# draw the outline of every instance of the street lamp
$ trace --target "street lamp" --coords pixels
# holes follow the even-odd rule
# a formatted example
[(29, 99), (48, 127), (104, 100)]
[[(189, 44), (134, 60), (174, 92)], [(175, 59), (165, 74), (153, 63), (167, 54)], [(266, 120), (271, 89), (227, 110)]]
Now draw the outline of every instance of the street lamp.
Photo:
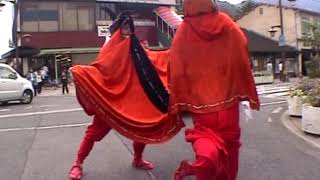
[[(270, 30), (268, 32), (272, 35), (270, 36), (274, 37), (276, 32), (275, 28), (280, 28), (281, 32), (281, 34), (279, 38), (279, 46), (281, 47), (285, 46), (286, 42), (284, 32), (283, 14), (283, 11), (282, 0), (279, 0), (279, 5), (280, 21), (280, 25), (278, 26), (272, 26)], [(282, 47), (281, 49), (281, 56), (282, 70), (280, 79), (282, 79), (282, 81), (287, 81), (287, 73), (285, 65), (285, 53)], [(297, 0), (287, 0), (292, 4)]]
[(273, 26), (267, 31), (270, 33), (271, 37), (275, 37), (275, 35), (277, 31), (275, 28), (281, 28), (281, 25), (276, 25), (278, 26)]

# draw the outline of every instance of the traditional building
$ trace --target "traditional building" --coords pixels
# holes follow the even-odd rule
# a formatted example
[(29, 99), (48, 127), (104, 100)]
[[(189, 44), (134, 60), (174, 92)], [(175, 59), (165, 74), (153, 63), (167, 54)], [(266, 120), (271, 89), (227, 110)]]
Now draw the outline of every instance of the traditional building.
[[(300, 55), (298, 59), (299, 60), (290, 58), (286, 60), (287, 69), (290, 73), (295, 72), (298, 76), (300, 73), (305, 74), (304, 62), (310, 59), (311, 51), (311, 47), (305, 44), (302, 38), (306, 35), (312, 35), (312, 29), (310, 24), (316, 23), (320, 23), (320, 1), (302, 0), (296, 0), (293, 5), (287, 0), (283, 0), (283, 23), (284, 35), (286, 39), (286, 44), (295, 47), (300, 51)], [(279, 11), (278, 0), (253, 0), (253, 2), (257, 3), (255, 8), (251, 11), (244, 15), (237, 21), (241, 27), (257, 32), (265, 36), (268, 36), (272, 38), (277, 41), (279, 40), (280, 32), (280, 16)], [(280, 62), (280, 58), (277, 58), (275, 66), (276, 64), (276, 68)], [(270, 29), (275, 30), (272, 37), (270, 33)]]
[[(18, 10), (14, 22), (14, 31), (18, 34), (17, 38), (19, 47), (17, 50), (20, 57), (21, 65), (19, 69), (21, 74), (25, 74), (30, 68), (38, 68), (44, 65), (49, 67), (51, 78), (56, 79), (62, 70), (76, 64), (89, 64), (94, 60), (105, 40), (109, 32), (109, 27), (114, 19), (120, 12), (127, 11), (132, 11), (134, 15), (136, 28), (136, 33), (141, 40), (147, 41), (150, 46), (163, 46), (167, 45), (174, 34), (178, 23), (183, 20), (172, 10), (177, 4), (175, 0), (99, 0), (95, 1), (89, 0), (74, 0), (70, 1), (54, 0), (22, 0), (18, 1)], [(3, 55), (3, 58), (13, 58), (17, 55), (15, 49)]]

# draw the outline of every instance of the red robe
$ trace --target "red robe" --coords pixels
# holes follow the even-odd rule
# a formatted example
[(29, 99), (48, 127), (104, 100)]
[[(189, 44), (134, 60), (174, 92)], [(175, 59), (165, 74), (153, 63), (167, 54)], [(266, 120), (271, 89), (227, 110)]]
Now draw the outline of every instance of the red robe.
[[(72, 69), (78, 97), (80, 103), (89, 116), (95, 114), (101, 117), (109, 117), (104, 119), (108, 125), (123, 135), (135, 141), (143, 143), (159, 143), (168, 140), (178, 133), (180, 129), (184, 126), (183, 122), (176, 116), (169, 116), (161, 112), (153, 105), (145, 94), (143, 89), (140, 84), (134, 66), (131, 55), (130, 46), (130, 38), (123, 39), (119, 31), (113, 35), (111, 39), (102, 49), (96, 61), (91, 66), (76, 66)], [(165, 86), (167, 86), (167, 72), (168, 52), (155, 52), (147, 51), (147, 54), (156, 68), (159, 75)]]
[(196, 157), (196, 161), (188, 168), (183, 168), (177, 171), (177, 177), (187, 174), (192, 174), (196, 176), (198, 180), (235, 180), (237, 175), (238, 167), (238, 159), (240, 143), (239, 110), (239, 102), (245, 100), (250, 102), (251, 108), (258, 109), (260, 105), (249, 61), (249, 55), (247, 47), (247, 39), (241, 30), (235, 22), (225, 14), (218, 12), (214, 12), (213, 5), (211, 0), (186, 0), (184, 9), (186, 16), (175, 35), (170, 52), (169, 69), (169, 74), (168, 78), (170, 93), (170, 101), (169, 114), (178, 114), (185, 111), (191, 112), (194, 124), (194, 128), (186, 130), (186, 140), (192, 144)]
[(246, 38), (244, 34), (241, 30), (230, 17), (223, 13), (211, 13), (202, 15), (186, 17), (180, 26), (174, 38), (170, 52), (169, 69), (170, 104), (170, 111), (174, 113), (182, 111), (188, 111), (196, 113), (206, 113), (215, 112), (232, 106), (242, 100), (248, 100), (253, 109), (259, 109), (259, 100), (256, 91), (255, 85), (250, 66)]

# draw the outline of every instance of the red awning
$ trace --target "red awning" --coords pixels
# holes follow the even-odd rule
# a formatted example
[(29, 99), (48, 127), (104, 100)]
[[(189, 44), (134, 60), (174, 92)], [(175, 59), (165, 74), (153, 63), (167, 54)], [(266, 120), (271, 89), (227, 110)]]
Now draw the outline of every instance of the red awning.
[(160, 7), (158, 7), (155, 11), (155, 13), (165, 21), (171, 28), (176, 29), (182, 23), (183, 19), (173, 11), (170, 7), (162, 6)]

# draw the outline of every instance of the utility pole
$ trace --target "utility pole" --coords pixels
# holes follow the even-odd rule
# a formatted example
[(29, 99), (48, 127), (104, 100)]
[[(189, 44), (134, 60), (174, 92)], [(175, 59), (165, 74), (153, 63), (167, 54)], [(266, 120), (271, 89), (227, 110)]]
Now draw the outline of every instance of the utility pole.
[(14, 16), (15, 20), (13, 24), (16, 41), (15, 42), (15, 64), (14, 62), (15, 67), (18, 72), (22, 73), (20, 68), (18, 71), (17, 63), (19, 62), (19, 42), (20, 38), (19, 34), (18, 15), (18, 8), (19, 8), (18, 4), (18, 0), (14, 1), (12, 1), (14, 4)]
[(283, 15), (282, 0), (279, 0), (279, 4), (280, 18), (280, 24), (281, 34), (279, 38), (279, 45), (281, 49), (281, 59), (282, 69), (280, 73), (280, 80), (284, 82), (287, 81), (287, 76), (285, 54), (283, 46), (285, 45), (284, 27), (283, 19)]

